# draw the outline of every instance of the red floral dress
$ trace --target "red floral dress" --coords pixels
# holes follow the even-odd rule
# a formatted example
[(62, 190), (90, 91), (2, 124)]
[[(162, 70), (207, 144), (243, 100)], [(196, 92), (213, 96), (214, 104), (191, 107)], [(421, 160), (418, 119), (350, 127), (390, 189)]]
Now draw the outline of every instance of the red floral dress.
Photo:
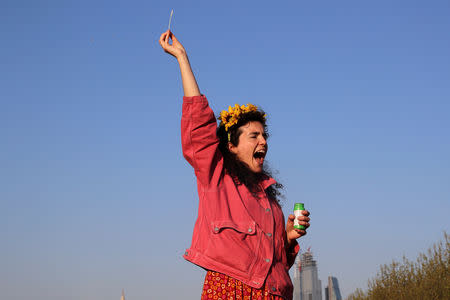
[(245, 284), (238, 280), (218, 272), (208, 271), (206, 275), (201, 299), (204, 300), (208, 299), (221, 300), (233, 300), (237, 299), (246, 300), (281, 300), (284, 298), (269, 293), (268, 288), (265, 284), (259, 289), (253, 288)]

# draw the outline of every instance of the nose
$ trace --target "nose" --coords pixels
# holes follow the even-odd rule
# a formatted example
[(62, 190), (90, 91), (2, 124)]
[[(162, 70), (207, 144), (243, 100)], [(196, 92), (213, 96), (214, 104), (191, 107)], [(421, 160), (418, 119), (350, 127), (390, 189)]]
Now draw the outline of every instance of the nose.
[(265, 137), (262, 135), (261, 135), (259, 139), (259, 144), (264, 145), (264, 146), (267, 145), (267, 141)]

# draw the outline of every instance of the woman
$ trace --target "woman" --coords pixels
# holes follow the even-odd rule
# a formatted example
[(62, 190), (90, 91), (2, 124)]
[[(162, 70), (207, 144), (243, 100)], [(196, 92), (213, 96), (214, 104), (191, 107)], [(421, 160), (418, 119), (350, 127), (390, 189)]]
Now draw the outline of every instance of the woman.
[[(172, 33), (168, 30), (161, 35), (159, 42), (164, 51), (174, 56), (178, 61), (181, 73), (184, 92), (181, 126), (183, 155), (193, 167), (197, 178), (199, 198), (198, 218), (195, 223), (191, 247), (184, 254), (185, 259), (204, 268), (207, 272), (201, 299), (292, 299), (293, 288), (288, 272), (294, 261), (299, 249), (296, 239), (306, 234), (304, 230), (295, 229), (293, 225), (294, 215), (289, 215), (286, 226), (281, 208), (276, 198), (281, 187), (264, 168), (264, 159), (268, 149), (265, 113), (251, 104), (232, 107), (221, 113), (219, 126), (205, 96), (201, 94), (191, 69), (185, 49)], [(298, 217), (299, 224), (309, 227), (309, 212), (304, 211), (304, 216)]]

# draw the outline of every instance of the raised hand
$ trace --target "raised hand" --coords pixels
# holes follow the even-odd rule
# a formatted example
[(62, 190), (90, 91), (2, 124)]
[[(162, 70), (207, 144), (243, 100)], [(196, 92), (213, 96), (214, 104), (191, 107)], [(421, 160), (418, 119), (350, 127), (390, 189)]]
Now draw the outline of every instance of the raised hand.
[[(174, 35), (170, 30), (165, 31), (167, 32), (162, 33), (160, 37), (159, 42), (161, 46), (165, 52), (170, 54), (176, 58), (179, 59), (182, 57), (186, 56), (186, 52), (184, 48)], [(171, 39), (172, 43), (171, 45), (170, 41)]]

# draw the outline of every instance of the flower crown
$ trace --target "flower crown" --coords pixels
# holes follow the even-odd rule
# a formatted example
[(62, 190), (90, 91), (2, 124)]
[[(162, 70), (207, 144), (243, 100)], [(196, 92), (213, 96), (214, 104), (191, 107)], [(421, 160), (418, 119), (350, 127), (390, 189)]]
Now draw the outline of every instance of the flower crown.
[[(246, 107), (246, 105), (242, 105), (240, 106), (236, 103), (234, 107), (229, 106), (228, 111), (226, 110), (221, 111), (220, 115), (218, 119), (221, 121), (220, 126), (224, 126), (226, 132), (232, 126), (238, 123), (239, 119), (241, 116), (243, 114), (255, 111), (259, 110), (258, 109), (255, 105), (248, 103)], [(264, 114), (263, 118), (265, 119), (266, 115)]]

